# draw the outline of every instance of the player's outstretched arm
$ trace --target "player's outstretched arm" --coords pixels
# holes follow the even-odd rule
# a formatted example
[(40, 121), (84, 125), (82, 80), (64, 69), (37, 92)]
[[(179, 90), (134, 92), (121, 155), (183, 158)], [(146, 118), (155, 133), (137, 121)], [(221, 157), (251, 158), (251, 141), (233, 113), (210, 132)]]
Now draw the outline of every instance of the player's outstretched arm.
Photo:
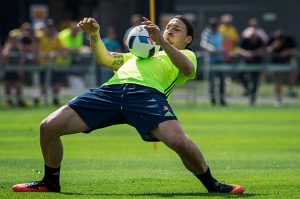
[(109, 52), (103, 42), (101, 38), (99, 32), (100, 30), (100, 26), (94, 18), (84, 18), (76, 25), (89, 35), (91, 48), (97, 62), (97, 63), (102, 64), (111, 68), (114, 70), (118, 70), (119, 67), (124, 63), (123, 54), (124, 53)]

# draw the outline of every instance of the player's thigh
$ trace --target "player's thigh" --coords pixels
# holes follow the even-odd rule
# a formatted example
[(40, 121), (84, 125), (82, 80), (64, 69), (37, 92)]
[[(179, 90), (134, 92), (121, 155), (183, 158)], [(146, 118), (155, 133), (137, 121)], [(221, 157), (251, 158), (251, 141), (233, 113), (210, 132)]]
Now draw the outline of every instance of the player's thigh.
[(48, 133), (52, 133), (57, 135), (58, 136), (82, 132), (89, 130), (89, 128), (87, 125), (72, 108), (67, 105), (65, 105), (52, 113), (42, 121), (41, 126), (41, 131), (47, 131)]
[(151, 132), (154, 137), (163, 142), (168, 146), (172, 148), (175, 147), (185, 144), (188, 140), (180, 124), (177, 120), (168, 120), (161, 123), (154, 129)]

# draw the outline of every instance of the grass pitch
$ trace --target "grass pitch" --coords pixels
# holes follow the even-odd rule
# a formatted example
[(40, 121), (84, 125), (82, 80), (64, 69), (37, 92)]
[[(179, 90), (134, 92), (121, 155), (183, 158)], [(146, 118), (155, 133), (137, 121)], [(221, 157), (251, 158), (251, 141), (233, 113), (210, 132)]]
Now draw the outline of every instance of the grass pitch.
[(211, 107), (204, 105), (191, 106), (175, 104), (174, 108), (176, 113), (189, 137), (200, 146), (210, 166), (214, 176), (222, 181), (244, 185), (246, 189), (245, 194), (240, 196), (232, 196), (221, 194), (208, 194), (198, 180), (184, 168), (176, 154), (159, 142), (157, 151), (153, 150), (152, 143), (143, 142), (133, 128), (125, 125), (116, 126), (96, 131), (89, 135), (81, 134), (62, 137), (65, 150), (61, 176), (62, 193), (15, 193), (10, 189), (13, 184), (40, 179), (43, 175), (43, 163), (39, 145), (38, 127), (41, 120), (55, 109), (54, 108), (6, 109), (0, 111), (0, 198), (105, 198), (109, 199), (118, 198), (236, 198), (300, 198), (300, 106), (276, 108), (270, 105), (263, 105), (252, 108), (247, 105), (233, 105), (227, 108)]

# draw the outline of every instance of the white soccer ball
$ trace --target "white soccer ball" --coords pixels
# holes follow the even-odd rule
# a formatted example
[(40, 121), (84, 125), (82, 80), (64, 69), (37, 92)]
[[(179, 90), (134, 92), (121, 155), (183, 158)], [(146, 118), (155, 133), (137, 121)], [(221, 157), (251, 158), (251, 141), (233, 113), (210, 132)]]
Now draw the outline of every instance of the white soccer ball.
[(147, 58), (151, 57), (157, 53), (161, 47), (158, 45), (150, 38), (148, 33), (146, 29), (145, 30), (145, 25), (140, 25), (135, 27), (129, 32), (127, 39), (127, 45), (129, 49), (130, 52), (136, 56), (142, 58)]

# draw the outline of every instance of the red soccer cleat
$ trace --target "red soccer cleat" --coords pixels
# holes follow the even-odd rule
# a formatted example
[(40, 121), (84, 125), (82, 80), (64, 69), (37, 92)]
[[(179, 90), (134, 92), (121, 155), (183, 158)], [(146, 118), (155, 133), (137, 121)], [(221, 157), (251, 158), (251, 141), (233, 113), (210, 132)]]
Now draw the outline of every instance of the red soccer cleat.
[(244, 191), (245, 190), (243, 186), (239, 185), (231, 184), (228, 186), (232, 186), (232, 190), (228, 193), (233, 194), (242, 194)]
[(17, 184), (12, 187), (12, 190), (16, 192), (60, 192), (60, 186), (58, 185), (55, 186), (44, 182), (42, 181), (34, 181), (36, 182), (27, 183)]

